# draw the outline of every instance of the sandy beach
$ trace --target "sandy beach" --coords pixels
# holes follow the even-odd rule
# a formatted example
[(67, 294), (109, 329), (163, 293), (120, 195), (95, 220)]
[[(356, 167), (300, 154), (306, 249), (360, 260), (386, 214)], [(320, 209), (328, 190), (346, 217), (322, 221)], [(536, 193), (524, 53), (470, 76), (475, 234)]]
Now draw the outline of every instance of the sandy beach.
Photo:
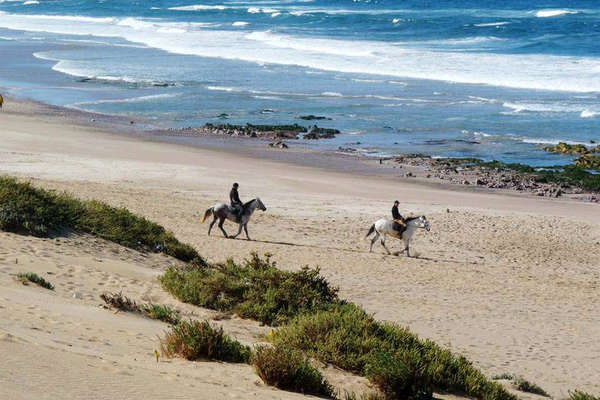
[[(73, 117), (67, 112), (41, 112), (38, 104), (7, 101), (0, 115), (0, 173), (25, 179), (36, 185), (127, 208), (165, 226), (211, 261), (246, 258), (252, 251), (271, 254), (283, 270), (318, 265), (326, 278), (340, 289), (341, 297), (351, 300), (383, 320), (395, 321), (468, 357), (489, 376), (502, 373), (520, 375), (544, 388), (557, 399), (576, 389), (599, 394), (600, 348), (600, 205), (577, 201), (428, 184), (357, 166), (337, 167), (341, 161), (308, 164), (286, 161), (279, 150), (268, 150), (275, 156), (266, 156), (230, 145), (224, 150), (145, 140), (135, 135), (119, 135), (106, 125), (92, 124), (84, 113)], [(135, 299), (168, 304), (199, 318), (219, 319), (216, 313), (181, 303), (162, 290), (156, 278), (173, 261), (164, 256), (143, 254), (88, 236), (41, 239), (0, 232), (0, 352), (6, 360), (0, 364), (0, 399), (77, 398), (191, 398), (201, 393), (207, 398), (301, 398), (299, 394), (284, 392), (264, 386), (249, 366), (175, 360), (155, 361), (153, 351), (166, 324), (99, 308), (102, 291), (121, 292)], [(268, 210), (254, 216), (248, 228), (253, 241), (224, 239), (218, 229), (209, 237), (200, 221), (205, 209), (225, 199), (233, 181), (239, 182), (242, 199), (261, 198)], [(365, 234), (376, 218), (387, 217), (394, 199), (400, 200), (403, 215), (426, 215), (432, 226), (431, 232), (418, 231), (411, 246), (415, 257), (385, 255), (380, 244), (370, 253)], [(243, 343), (257, 343), (268, 330), (257, 323), (235, 318), (215, 321)], [(55, 293), (16, 282), (14, 274), (28, 271), (41, 273), (56, 285)], [(365, 391), (366, 380), (333, 371), (330, 378), (337, 387)], [(398, 252), (402, 243), (389, 240), (387, 245)], [(235, 226), (226, 223), (227, 232), (235, 233)]]

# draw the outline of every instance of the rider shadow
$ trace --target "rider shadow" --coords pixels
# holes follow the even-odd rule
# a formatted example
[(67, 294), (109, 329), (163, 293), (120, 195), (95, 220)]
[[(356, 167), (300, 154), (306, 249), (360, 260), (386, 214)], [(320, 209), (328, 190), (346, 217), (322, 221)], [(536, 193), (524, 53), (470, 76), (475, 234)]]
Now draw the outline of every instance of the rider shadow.
[(327, 250), (333, 250), (346, 252), (361, 253), (368, 253), (368, 251), (356, 250), (344, 248), (340, 248), (323, 246), (318, 246), (305, 244), (288, 242), (280, 241), (258, 240), (252, 240), (259, 243), (260, 243), (291, 246), (295, 247), (316, 248)]

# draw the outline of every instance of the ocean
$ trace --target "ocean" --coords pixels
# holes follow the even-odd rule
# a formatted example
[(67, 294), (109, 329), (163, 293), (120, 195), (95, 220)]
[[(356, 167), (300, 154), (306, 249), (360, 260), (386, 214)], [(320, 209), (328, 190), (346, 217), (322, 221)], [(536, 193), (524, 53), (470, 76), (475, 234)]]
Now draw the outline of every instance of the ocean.
[[(81, 110), (143, 118), (152, 127), (162, 128), (195, 126), (209, 123), (254, 124), (315, 124), (343, 131), (334, 140), (302, 141), (303, 145), (326, 149), (351, 146), (370, 156), (378, 157), (403, 153), (423, 153), (441, 157), (474, 157), (535, 165), (558, 165), (570, 162), (572, 157), (546, 153), (541, 146), (561, 142), (589, 144), (600, 141), (600, 4), (589, 0), (505, 1), (277, 0), (251, 1), (177, 0), (0, 0), (0, 86), (19, 96)], [(305, 121), (298, 118), (310, 114), (329, 118), (321, 121)]]

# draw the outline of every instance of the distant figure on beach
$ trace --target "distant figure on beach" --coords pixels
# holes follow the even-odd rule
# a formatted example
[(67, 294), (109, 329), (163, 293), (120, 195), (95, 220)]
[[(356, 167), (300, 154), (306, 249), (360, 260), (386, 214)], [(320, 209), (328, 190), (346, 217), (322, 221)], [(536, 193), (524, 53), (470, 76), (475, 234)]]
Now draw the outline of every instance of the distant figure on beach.
[(4, 101), (2, 96), (0, 93), (0, 109), (2, 108), (3, 102)]
[(391, 209), (393, 219), (395, 223), (394, 228), (398, 231), (402, 231), (406, 229), (407, 227), (405, 220), (401, 215), (398, 210), (399, 202), (400, 201), (396, 200), (393, 205), (392, 210)]
[(238, 191), (239, 185), (238, 183), (234, 183), (232, 188), (230, 192), (230, 202), (231, 206), (236, 213), (236, 215), (237, 219), (241, 218), (241, 214), (243, 210), (242, 204), (243, 205), (242, 201), (240, 199)]

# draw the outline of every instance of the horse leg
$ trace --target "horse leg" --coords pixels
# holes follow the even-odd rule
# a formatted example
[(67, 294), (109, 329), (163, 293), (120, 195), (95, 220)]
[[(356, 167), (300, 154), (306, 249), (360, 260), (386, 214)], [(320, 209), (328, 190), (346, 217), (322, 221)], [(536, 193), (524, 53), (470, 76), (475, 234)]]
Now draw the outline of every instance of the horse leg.
[(224, 221), (225, 223), (225, 218), (221, 218), (219, 222), (218, 226), (221, 230), (226, 238), (228, 238), (228, 234), (226, 232), (223, 227)]
[(410, 243), (410, 239), (405, 242), (405, 248), (407, 255), (407, 257), (412, 257), (410, 256), (409, 247)]
[(378, 233), (376, 230), (375, 235), (371, 241), (370, 246), (370, 248), (369, 252), (372, 252), (372, 248), (373, 246), (379, 238), (379, 231)]
[(208, 232), (209, 237), (210, 235), (211, 231), (213, 227), (216, 222), (217, 218), (218, 217), (214, 216), (213, 220), (210, 224)]
[(243, 224), (241, 222), (239, 225), (239, 229), (237, 233), (231, 237), (234, 239), (238, 237), (237, 236), (241, 233)]
[(386, 251), (389, 256), (391, 253), (388, 248), (387, 248), (385, 244), (386, 237), (384, 234), (381, 240), (381, 243), (384, 248)]
[(243, 225), (244, 229), (247, 239), (248, 240), (250, 241), (251, 240), (249, 236), (247, 227), (247, 223), (246, 223)]

